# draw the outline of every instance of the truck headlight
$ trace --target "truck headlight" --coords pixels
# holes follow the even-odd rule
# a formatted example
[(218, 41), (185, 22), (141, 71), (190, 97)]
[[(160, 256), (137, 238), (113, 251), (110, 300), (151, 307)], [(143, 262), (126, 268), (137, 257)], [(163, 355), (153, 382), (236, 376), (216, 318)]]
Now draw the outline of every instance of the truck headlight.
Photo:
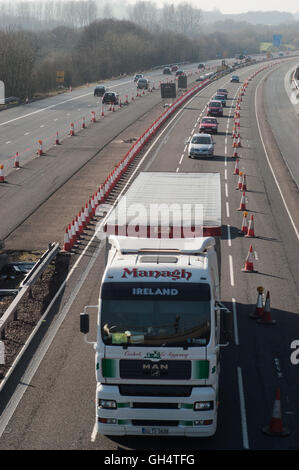
[(213, 401), (202, 401), (198, 402), (195, 402), (194, 405), (194, 411), (201, 411), (212, 410), (213, 408)]
[(117, 408), (117, 404), (115, 400), (113, 400), (99, 399), (98, 404), (99, 407), (107, 409), (115, 409)]

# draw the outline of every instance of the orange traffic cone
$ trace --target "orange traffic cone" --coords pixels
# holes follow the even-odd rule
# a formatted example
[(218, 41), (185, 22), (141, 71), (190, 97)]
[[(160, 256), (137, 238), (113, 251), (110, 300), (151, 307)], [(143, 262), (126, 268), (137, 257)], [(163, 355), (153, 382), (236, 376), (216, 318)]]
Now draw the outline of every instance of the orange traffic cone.
[(104, 116), (104, 108), (102, 106), (101, 115), (102, 116)]
[(241, 231), (244, 235), (246, 235), (248, 230), (247, 222), (247, 218), (248, 212), (244, 211), (246, 212), (243, 212), (243, 217)]
[(37, 152), (38, 156), (40, 156), (44, 155), (43, 149), (42, 146), (42, 140), (38, 140), (38, 143), (39, 147)]
[(280, 388), (277, 388), (275, 398), (271, 420), (269, 425), (264, 427), (262, 430), (263, 433), (269, 436), (273, 436), (284, 437), (289, 435), (290, 431), (286, 428), (283, 426), (282, 417), (281, 407), (280, 394)]
[(270, 303), (270, 294), (268, 290), (267, 292), (265, 304), (263, 316), (256, 321), (259, 323), (271, 325), (277, 324), (275, 320), (272, 320), (271, 314)]
[(255, 237), (254, 226), (253, 216), (252, 214), (249, 222), (247, 234), (244, 236), (249, 237)]
[(240, 203), (240, 207), (236, 210), (240, 211), (244, 211), (248, 210), (246, 208), (245, 195), (245, 191), (243, 191)]
[(85, 118), (83, 115), (82, 124), (82, 125), (83, 130), (86, 126), (85, 122)]
[(71, 224), (69, 224), (68, 229), (69, 246), (70, 248), (68, 249), (71, 249), (73, 245), (72, 232), (71, 228)]
[(19, 155), (17, 151), (16, 153), (14, 163), (14, 168), (18, 168), (20, 167), (19, 162)]
[(242, 188), (242, 177), (243, 173), (241, 170), (239, 173), (238, 183), (236, 188), (235, 189), (237, 190), (241, 190)]
[(264, 289), (262, 286), (258, 286), (260, 287), (257, 287), (258, 294), (256, 307), (255, 312), (253, 312), (250, 314), (249, 315), (250, 318), (255, 319), (261, 318), (264, 312), (263, 301), (263, 295)]
[(246, 175), (245, 173), (243, 174), (242, 185), (241, 190), (243, 191), (247, 191), (246, 179)]
[(4, 166), (2, 163), (0, 166), (0, 183), (4, 183), (5, 182), (4, 171)]
[(73, 136), (75, 135), (74, 124), (75, 123), (71, 123), (70, 126), (70, 135)]
[(236, 161), (234, 170), (233, 175), (239, 175), (239, 158), (237, 158)]
[(69, 251), (70, 249), (70, 244), (68, 228), (66, 228), (65, 232), (64, 241), (64, 245), (63, 250), (65, 251)]
[(59, 135), (57, 130), (56, 135), (55, 145), (60, 145), (59, 139)]
[(244, 269), (243, 267), (242, 272), (256, 272), (256, 270), (254, 270), (253, 259), (253, 248), (251, 244), (249, 250), (249, 251), (246, 259)]

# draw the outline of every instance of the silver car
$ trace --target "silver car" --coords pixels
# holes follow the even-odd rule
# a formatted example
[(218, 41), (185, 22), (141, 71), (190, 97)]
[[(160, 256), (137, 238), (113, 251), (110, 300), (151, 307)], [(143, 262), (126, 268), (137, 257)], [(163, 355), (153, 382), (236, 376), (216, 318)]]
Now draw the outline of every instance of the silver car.
[(149, 87), (149, 83), (148, 79), (144, 78), (140, 78), (137, 82), (137, 88), (142, 89), (148, 89)]
[(204, 156), (214, 156), (214, 146), (215, 144), (210, 134), (205, 134), (201, 133), (199, 134), (194, 134), (189, 144), (188, 151), (188, 157), (190, 158), (194, 158)]

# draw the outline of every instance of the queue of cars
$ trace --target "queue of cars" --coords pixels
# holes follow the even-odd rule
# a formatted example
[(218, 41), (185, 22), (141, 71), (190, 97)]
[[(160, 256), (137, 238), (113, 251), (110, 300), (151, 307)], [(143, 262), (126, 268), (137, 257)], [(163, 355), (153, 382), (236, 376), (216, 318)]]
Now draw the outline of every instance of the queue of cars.
[[(213, 141), (212, 134), (218, 134), (218, 125), (217, 116), (223, 116), (223, 109), (226, 105), (226, 101), (228, 96), (228, 91), (224, 88), (219, 88), (213, 98), (208, 104), (207, 109), (207, 115), (202, 118), (199, 125), (199, 133), (193, 135), (188, 147), (188, 158), (194, 158), (204, 156), (214, 156), (214, 152), (215, 142)], [(94, 90), (94, 96), (102, 96), (102, 102), (108, 104), (119, 104), (119, 95), (115, 92), (111, 92), (103, 85), (97, 85)], [(148, 89), (149, 85), (149, 80), (145, 78), (143, 74), (136, 74), (133, 81), (137, 84), (137, 88), (141, 88)], [(176, 76), (184, 75), (185, 72), (176, 66), (171, 66), (176, 68), (175, 69)], [(162, 74), (171, 74), (173, 70), (169, 67), (165, 67)], [(237, 81), (238, 77), (233, 75), (230, 81)], [(208, 78), (205, 74), (204, 78)]]
[(202, 118), (199, 125), (199, 133), (193, 135), (188, 147), (188, 158), (210, 157), (214, 156), (214, 152), (215, 142), (213, 141), (212, 134), (218, 134), (218, 125), (217, 116), (223, 116), (223, 107), (226, 106), (226, 102), (228, 95), (227, 89), (223, 88), (219, 88), (211, 101), (207, 104), (207, 115)]

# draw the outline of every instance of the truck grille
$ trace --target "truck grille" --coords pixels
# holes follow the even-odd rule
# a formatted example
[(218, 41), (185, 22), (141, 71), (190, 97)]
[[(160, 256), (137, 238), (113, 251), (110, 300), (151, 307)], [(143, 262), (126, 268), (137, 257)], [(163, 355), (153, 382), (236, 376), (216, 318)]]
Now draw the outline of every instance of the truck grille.
[(119, 393), (123, 396), (143, 396), (152, 397), (150, 396), (159, 397), (187, 397), (191, 396), (192, 390), (192, 386), (181, 385), (155, 385), (127, 384), (119, 385)]
[(172, 380), (187, 380), (191, 378), (191, 361), (159, 361), (135, 360), (120, 360), (119, 366), (120, 368), (120, 377), (127, 379)]

